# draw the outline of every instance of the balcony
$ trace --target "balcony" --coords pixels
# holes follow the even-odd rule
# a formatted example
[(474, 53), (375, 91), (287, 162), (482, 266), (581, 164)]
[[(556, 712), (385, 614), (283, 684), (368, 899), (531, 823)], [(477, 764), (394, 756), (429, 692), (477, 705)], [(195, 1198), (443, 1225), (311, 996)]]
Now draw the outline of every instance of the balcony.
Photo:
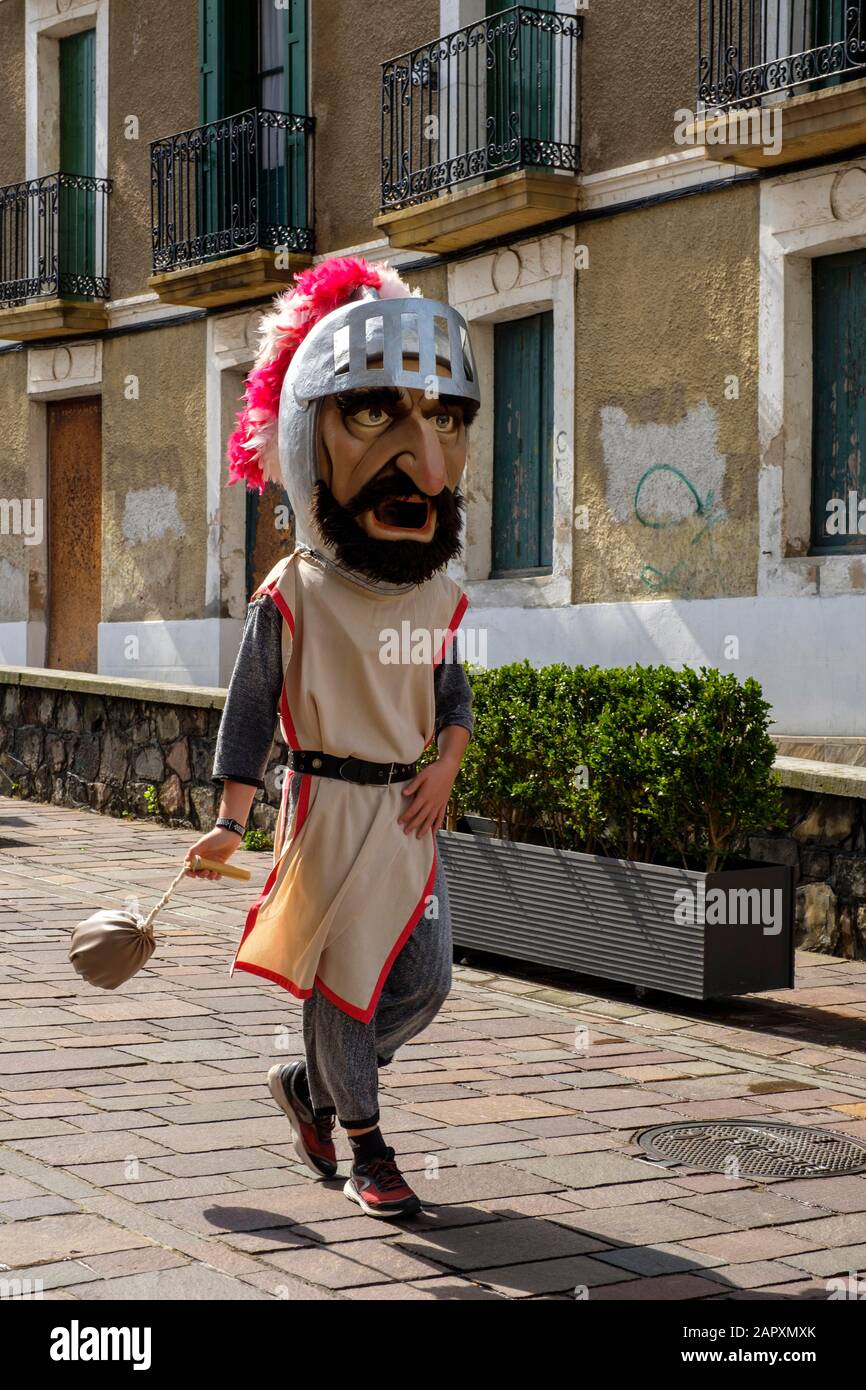
[(477, 245), (489, 238), (545, 224), (578, 208), (579, 122), (578, 49), (583, 23), (576, 17), (533, 8), (515, 7), (465, 27), (382, 65), (382, 154), (381, 211), (376, 221), (394, 247), (441, 252)]
[(107, 325), (104, 302), (110, 296), (107, 273), (109, 180), (59, 172), (0, 188), (0, 338), (10, 340), (38, 339), (99, 330)]
[(206, 306), (236, 303), (271, 295), (290, 283), (295, 272), (311, 264), (313, 244), (312, 215), (312, 117), (252, 109), (151, 143), (152, 273), (148, 283), (164, 301), (174, 304)]
[[(708, 157), (753, 167), (783, 165), (812, 157), (840, 153), (866, 142), (866, 3), (862, 0), (698, 0), (699, 102), (704, 109), (693, 127), (696, 143), (705, 143)], [(779, 138), (768, 139), (770, 116), (779, 122)]]

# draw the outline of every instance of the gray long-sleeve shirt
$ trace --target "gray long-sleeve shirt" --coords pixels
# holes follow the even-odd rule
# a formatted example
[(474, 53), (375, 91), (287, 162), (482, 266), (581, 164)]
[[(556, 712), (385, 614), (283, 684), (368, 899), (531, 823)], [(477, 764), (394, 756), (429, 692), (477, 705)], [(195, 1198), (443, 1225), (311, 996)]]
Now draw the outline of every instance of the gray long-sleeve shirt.
[[(213, 772), (214, 782), (230, 780), (262, 788), (275, 734), (279, 702), (283, 684), (282, 639), (282, 617), (271, 596), (263, 595), (249, 604), (240, 647), (228, 689), (217, 740)], [(445, 727), (458, 724), (472, 733), (471, 692), (464, 668), (458, 660), (443, 662), (434, 668), (435, 710), (435, 733), (437, 737)]]

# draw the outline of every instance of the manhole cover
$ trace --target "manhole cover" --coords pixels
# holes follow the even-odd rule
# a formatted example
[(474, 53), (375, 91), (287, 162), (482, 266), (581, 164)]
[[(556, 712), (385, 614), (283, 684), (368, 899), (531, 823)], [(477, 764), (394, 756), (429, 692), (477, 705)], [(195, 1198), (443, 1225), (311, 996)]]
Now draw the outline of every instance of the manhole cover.
[(845, 1134), (768, 1121), (723, 1122), (683, 1123), (655, 1127), (642, 1132), (637, 1139), (639, 1145), (654, 1161), (720, 1172), (736, 1171), (743, 1176), (790, 1177), (834, 1176), (866, 1171), (866, 1145)]

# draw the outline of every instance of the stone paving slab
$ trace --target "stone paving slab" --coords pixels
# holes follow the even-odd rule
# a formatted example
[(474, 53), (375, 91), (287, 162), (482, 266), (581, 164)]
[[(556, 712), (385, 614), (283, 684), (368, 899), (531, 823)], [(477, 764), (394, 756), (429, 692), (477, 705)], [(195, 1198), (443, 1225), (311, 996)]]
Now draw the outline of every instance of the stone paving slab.
[[(436, 1021), (382, 1073), (382, 1125), (425, 1206), (420, 1216), (397, 1223), (375, 1221), (345, 1201), (341, 1179), (317, 1183), (294, 1155), (288, 1124), (269, 1099), (264, 1077), (272, 1062), (302, 1055), (299, 1005), (275, 986), (228, 975), (245, 914), (268, 873), (268, 855), (240, 854), (254, 875), (249, 885), (184, 882), (165, 917), (157, 951), (146, 969), (113, 996), (90, 989), (73, 973), (66, 956), (69, 929), (95, 908), (135, 895), (144, 907), (161, 894), (195, 836), (190, 832), (0, 798), (0, 818), (14, 818), (16, 844), (0, 851), (0, 1277), (42, 1278), (45, 1297), (65, 1299), (515, 1300), (546, 1299), (684, 1300), (826, 1298), (828, 1278), (866, 1270), (866, 1176), (759, 1182), (651, 1164), (634, 1147), (635, 1131), (665, 1119), (778, 1118), (866, 1137), (866, 964), (800, 954), (797, 988), (711, 1004), (632, 997), (628, 991), (519, 967), (458, 965), (451, 996)], [(348, 1159), (345, 1137), (339, 1136), (342, 1173)]]

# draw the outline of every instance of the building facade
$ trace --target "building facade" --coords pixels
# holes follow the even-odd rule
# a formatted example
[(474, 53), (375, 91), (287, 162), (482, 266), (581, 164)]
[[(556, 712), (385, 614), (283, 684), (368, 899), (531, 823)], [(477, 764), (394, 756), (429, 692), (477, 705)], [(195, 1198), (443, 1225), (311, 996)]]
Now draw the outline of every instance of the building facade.
[(484, 399), (471, 437), (463, 579), (489, 661), (703, 664), (761, 679), (781, 734), (866, 736), (866, 4), (828, 0), (657, 0), (648, 8), (613, 0), (559, 0), (519, 9), (491, 0), (276, 0), (0, 0), (0, 406), (6, 436), (0, 467), (0, 662), (211, 686), (228, 681), (251, 588), (292, 541), (292, 518), (278, 488), (257, 499), (227, 485), (225, 451), (263, 308), (299, 267), (349, 251), (391, 261), (428, 296), (449, 298), (471, 322)]

